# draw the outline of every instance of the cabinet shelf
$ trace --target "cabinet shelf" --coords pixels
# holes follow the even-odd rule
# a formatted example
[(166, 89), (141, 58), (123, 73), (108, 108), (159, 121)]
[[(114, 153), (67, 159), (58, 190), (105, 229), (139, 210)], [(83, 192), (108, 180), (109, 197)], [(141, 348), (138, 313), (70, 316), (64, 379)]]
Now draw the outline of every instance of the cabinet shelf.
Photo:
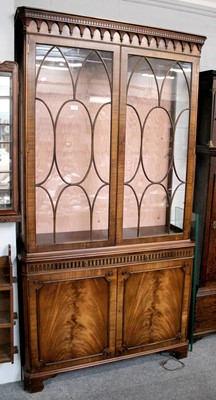
[(5, 275), (4, 276), (0, 278), (0, 290), (3, 290), (8, 288), (9, 286), (10, 288), (10, 283), (7, 281), (11, 278)]
[(4, 345), (0, 345), (0, 363), (4, 363), (9, 362), (11, 361), (10, 344), (6, 344)]
[(13, 328), (14, 324), (13, 303), (12, 269), (11, 254), (11, 247), (12, 246), (8, 245), (8, 256), (4, 256), (0, 257), (0, 363), (9, 362), (13, 362), (13, 356), (14, 352), (13, 347)]
[(10, 268), (11, 270), (11, 265), (10, 256), (8, 255), (9, 256), (4, 256), (0, 257), (0, 291), (2, 286), (3, 288), (4, 286), (9, 287), (11, 284), (12, 279), (11, 277)]
[(10, 321), (10, 312), (8, 311), (0, 311), (0, 328), (2, 328), (10, 326), (11, 322)]

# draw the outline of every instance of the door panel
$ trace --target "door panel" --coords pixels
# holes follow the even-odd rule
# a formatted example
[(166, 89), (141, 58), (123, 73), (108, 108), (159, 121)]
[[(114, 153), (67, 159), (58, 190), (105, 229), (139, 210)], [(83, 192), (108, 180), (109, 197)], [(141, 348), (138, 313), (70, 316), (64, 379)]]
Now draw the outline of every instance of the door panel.
[(32, 343), (32, 348), (34, 352), (34, 365), (47, 368), (54, 364), (58, 365), (68, 363), (77, 364), (89, 362), (105, 358), (114, 353), (115, 314), (116, 312), (116, 272), (105, 270), (103, 271), (83, 271), (83, 273), (77, 272), (49, 277), (40, 277), (36, 281), (32, 280), (30, 284), (30, 324)]
[(212, 165), (210, 173), (210, 188), (208, 200), (207, 221), (206, 231), (205, 233), (208, 239), (207, 242), (206, 250), (204, 249), (205, 252), (203, 256), (203, 264), (206, 265), (206, 279), (211, 281), (216, 279), (216, 164), (215, 160), (212, 160)]
[[(181, 262), (164, 263), (141, 267), (132, 267), (119, 271), (119, 287), (118, 310), (119, 314), (118, 318), (117, 349), (120, 353), (129, 352), (137, 352), (144, 351), (147, 346), (158, 344), (162, 344), (168, 341), (171, 343), (182, 338), (185, 334), (186, 323), (184, 311), (188, 311), (190, 290), (189, 287), (191, 268), (180, 261)], [(122, 310), (123, 317), (119, 316)]]

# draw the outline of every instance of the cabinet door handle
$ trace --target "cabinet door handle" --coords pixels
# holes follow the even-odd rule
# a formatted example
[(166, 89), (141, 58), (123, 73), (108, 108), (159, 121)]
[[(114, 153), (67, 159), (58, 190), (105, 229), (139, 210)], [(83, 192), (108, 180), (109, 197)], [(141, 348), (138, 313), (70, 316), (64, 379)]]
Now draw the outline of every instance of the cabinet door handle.
[(212, 221), (212, 228), (215, 229), (216, 229), (216, 220)]

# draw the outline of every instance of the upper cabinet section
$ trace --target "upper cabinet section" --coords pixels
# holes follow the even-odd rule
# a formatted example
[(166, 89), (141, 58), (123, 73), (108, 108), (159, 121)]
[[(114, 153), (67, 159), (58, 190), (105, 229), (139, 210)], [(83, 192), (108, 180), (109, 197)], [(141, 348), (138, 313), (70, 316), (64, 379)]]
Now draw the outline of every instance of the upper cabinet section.
[(43, 11), (21, 7), (16, 12), (16, 58), (20, 65), (21, 99), (24, 106), (22, 136), (23, 162), (22, 192), (27, 194), (22, 200), (24, 220), (22, 226), (23, 239), (29, 251), (35, 251), (108, 246), (189, 238), (191, 215), (194, 166), (199, 59), (204, 37), (115, 22)]
[(7, 61), (0, 65), (0, 222), (10, 222), (19, 220), (18, 205), (18, 164), (17, 160), (18, 150), (18, 136), (17, 138), (18, 120), (18, 71), (17, 65), (15, 62)]

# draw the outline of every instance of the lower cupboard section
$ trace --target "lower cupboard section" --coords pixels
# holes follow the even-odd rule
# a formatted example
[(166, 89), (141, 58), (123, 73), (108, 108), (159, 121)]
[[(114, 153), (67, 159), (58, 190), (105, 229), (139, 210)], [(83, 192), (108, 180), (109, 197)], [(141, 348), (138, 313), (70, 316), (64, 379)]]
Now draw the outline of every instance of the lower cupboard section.
[(187, 259), (136, 265), (104, 268), (86, 269), (44, 273), (24, 274), (23, 279), (25, 339), (26, 345), (24, 376), (25, 388), (32, 393), (43, 389), (43, 380), (62, 372), (83, 367), (163, 350), (170, 350), (178, 352), (180, 357), (187, 356), (187, 333), (192, 267), (192, 259)]

